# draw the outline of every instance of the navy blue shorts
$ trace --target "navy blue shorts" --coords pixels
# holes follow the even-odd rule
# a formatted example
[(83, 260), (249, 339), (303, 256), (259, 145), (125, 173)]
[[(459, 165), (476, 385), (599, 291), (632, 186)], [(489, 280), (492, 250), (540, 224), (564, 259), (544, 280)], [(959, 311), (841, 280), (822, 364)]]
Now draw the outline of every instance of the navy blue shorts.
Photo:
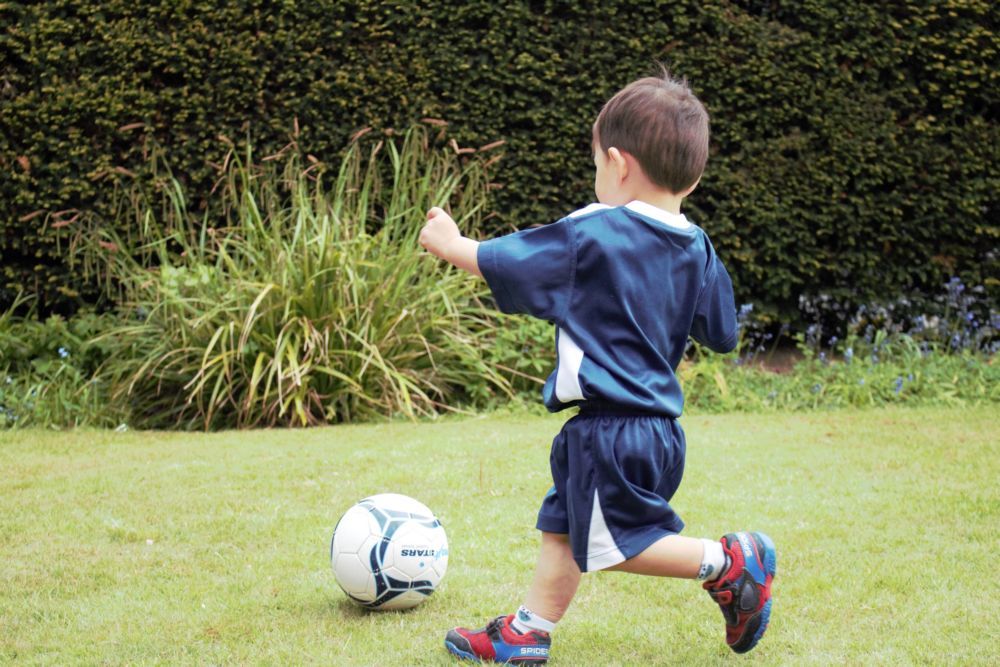
[(685, 435), (676, 420), (663, 415), (645, 415), (612, 409), (586, 409), (566, 422), (552, 444), (550, 462), (554, 485), (543, 500), (536, 525), (539, 530), (569, 535), (574, 557), (582, 572), (595, 571), (615, 565), (637, 555), (662, 537), (680, 532), (685, 525), (669, 504), (682, 479), (685, 456)]

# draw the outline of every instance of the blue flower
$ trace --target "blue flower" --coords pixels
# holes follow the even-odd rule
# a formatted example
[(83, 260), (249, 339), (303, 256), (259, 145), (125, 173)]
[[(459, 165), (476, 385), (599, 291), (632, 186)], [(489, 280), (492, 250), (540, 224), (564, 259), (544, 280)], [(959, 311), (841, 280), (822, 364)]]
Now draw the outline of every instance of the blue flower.
[(821, 384), (818, 383), (813, 385), (812, 390), (813, 393), (818, 393), (821, 389), (822, 388)]
[(828, 344), (830, 347), (834, 346), (838, 341), (839, 340), (837, 336), (833, 336), (829, 339)]
[(967, 303), (967, 300), (961, 296), (965, 290), (965, 286), (959, 278), (954, 277), (946, 284), (947, 292), (947, 304), (952, 307), (964, 308), (963, 300)]
[(58, 350), (59, 357), (64, 359), (69, 357), (70, 356), (69, 352), (66, 348), (62, 347), (59, 347)]
[(864, 385), (865, 383), (865, 378), (860, 378), (858, 384), (860, 385)]
[(904, 381), (902, 377), (897, 377), (894, 383), (894, 392), (897, 396), (902, 390)]
[(852, 361), (854, 353), (852, 347), (848, 347), (844, 353), (844, 357), (845, 363), (850, 364)]
[(822, 328), (820, 324), (815, 323), (808, 326), (805, 333), (805, 343), (808, 347), (812, 347), (816, 348), (820, 347), (822, 339)]

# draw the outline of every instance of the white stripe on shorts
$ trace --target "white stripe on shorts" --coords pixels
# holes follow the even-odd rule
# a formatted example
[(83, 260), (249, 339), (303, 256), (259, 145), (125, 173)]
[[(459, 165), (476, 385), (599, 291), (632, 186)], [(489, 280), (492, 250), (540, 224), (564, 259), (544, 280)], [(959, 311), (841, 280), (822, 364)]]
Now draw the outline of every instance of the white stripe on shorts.
[(588, 538), (587, 561), (587, 571), (592, 572), (615, 565), (626, 560), (607, 527), (603, 514), (598, 493), (595, 489), (593, 506)]

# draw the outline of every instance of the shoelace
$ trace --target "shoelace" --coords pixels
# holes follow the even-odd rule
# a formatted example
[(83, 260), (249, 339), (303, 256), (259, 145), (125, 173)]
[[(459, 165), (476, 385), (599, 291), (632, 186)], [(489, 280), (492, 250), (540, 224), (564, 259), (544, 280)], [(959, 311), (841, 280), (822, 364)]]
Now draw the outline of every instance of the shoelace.
[(504, 623), (505, 617), (503, 616), (499, 616), (488, 622), (486, 629), (487, 635), (494, 639), (502, 639), (501, 633), (501, 629)]

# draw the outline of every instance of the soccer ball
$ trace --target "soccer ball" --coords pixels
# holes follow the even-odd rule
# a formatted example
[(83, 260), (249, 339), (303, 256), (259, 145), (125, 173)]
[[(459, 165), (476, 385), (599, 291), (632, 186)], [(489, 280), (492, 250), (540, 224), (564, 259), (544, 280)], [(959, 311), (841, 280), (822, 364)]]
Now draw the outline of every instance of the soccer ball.
[(359, 501), (342, 516), (335, 528), (331, 542), (331, 564), (337, 582), (351, 600), (369, 609), (397, 610), (415, 607), (432, 594), (444, 576), (448, 560), (448, 546), (445, 531), (440, 522), (425, 505), (405, 495), (387, 493), (372, 496)]

